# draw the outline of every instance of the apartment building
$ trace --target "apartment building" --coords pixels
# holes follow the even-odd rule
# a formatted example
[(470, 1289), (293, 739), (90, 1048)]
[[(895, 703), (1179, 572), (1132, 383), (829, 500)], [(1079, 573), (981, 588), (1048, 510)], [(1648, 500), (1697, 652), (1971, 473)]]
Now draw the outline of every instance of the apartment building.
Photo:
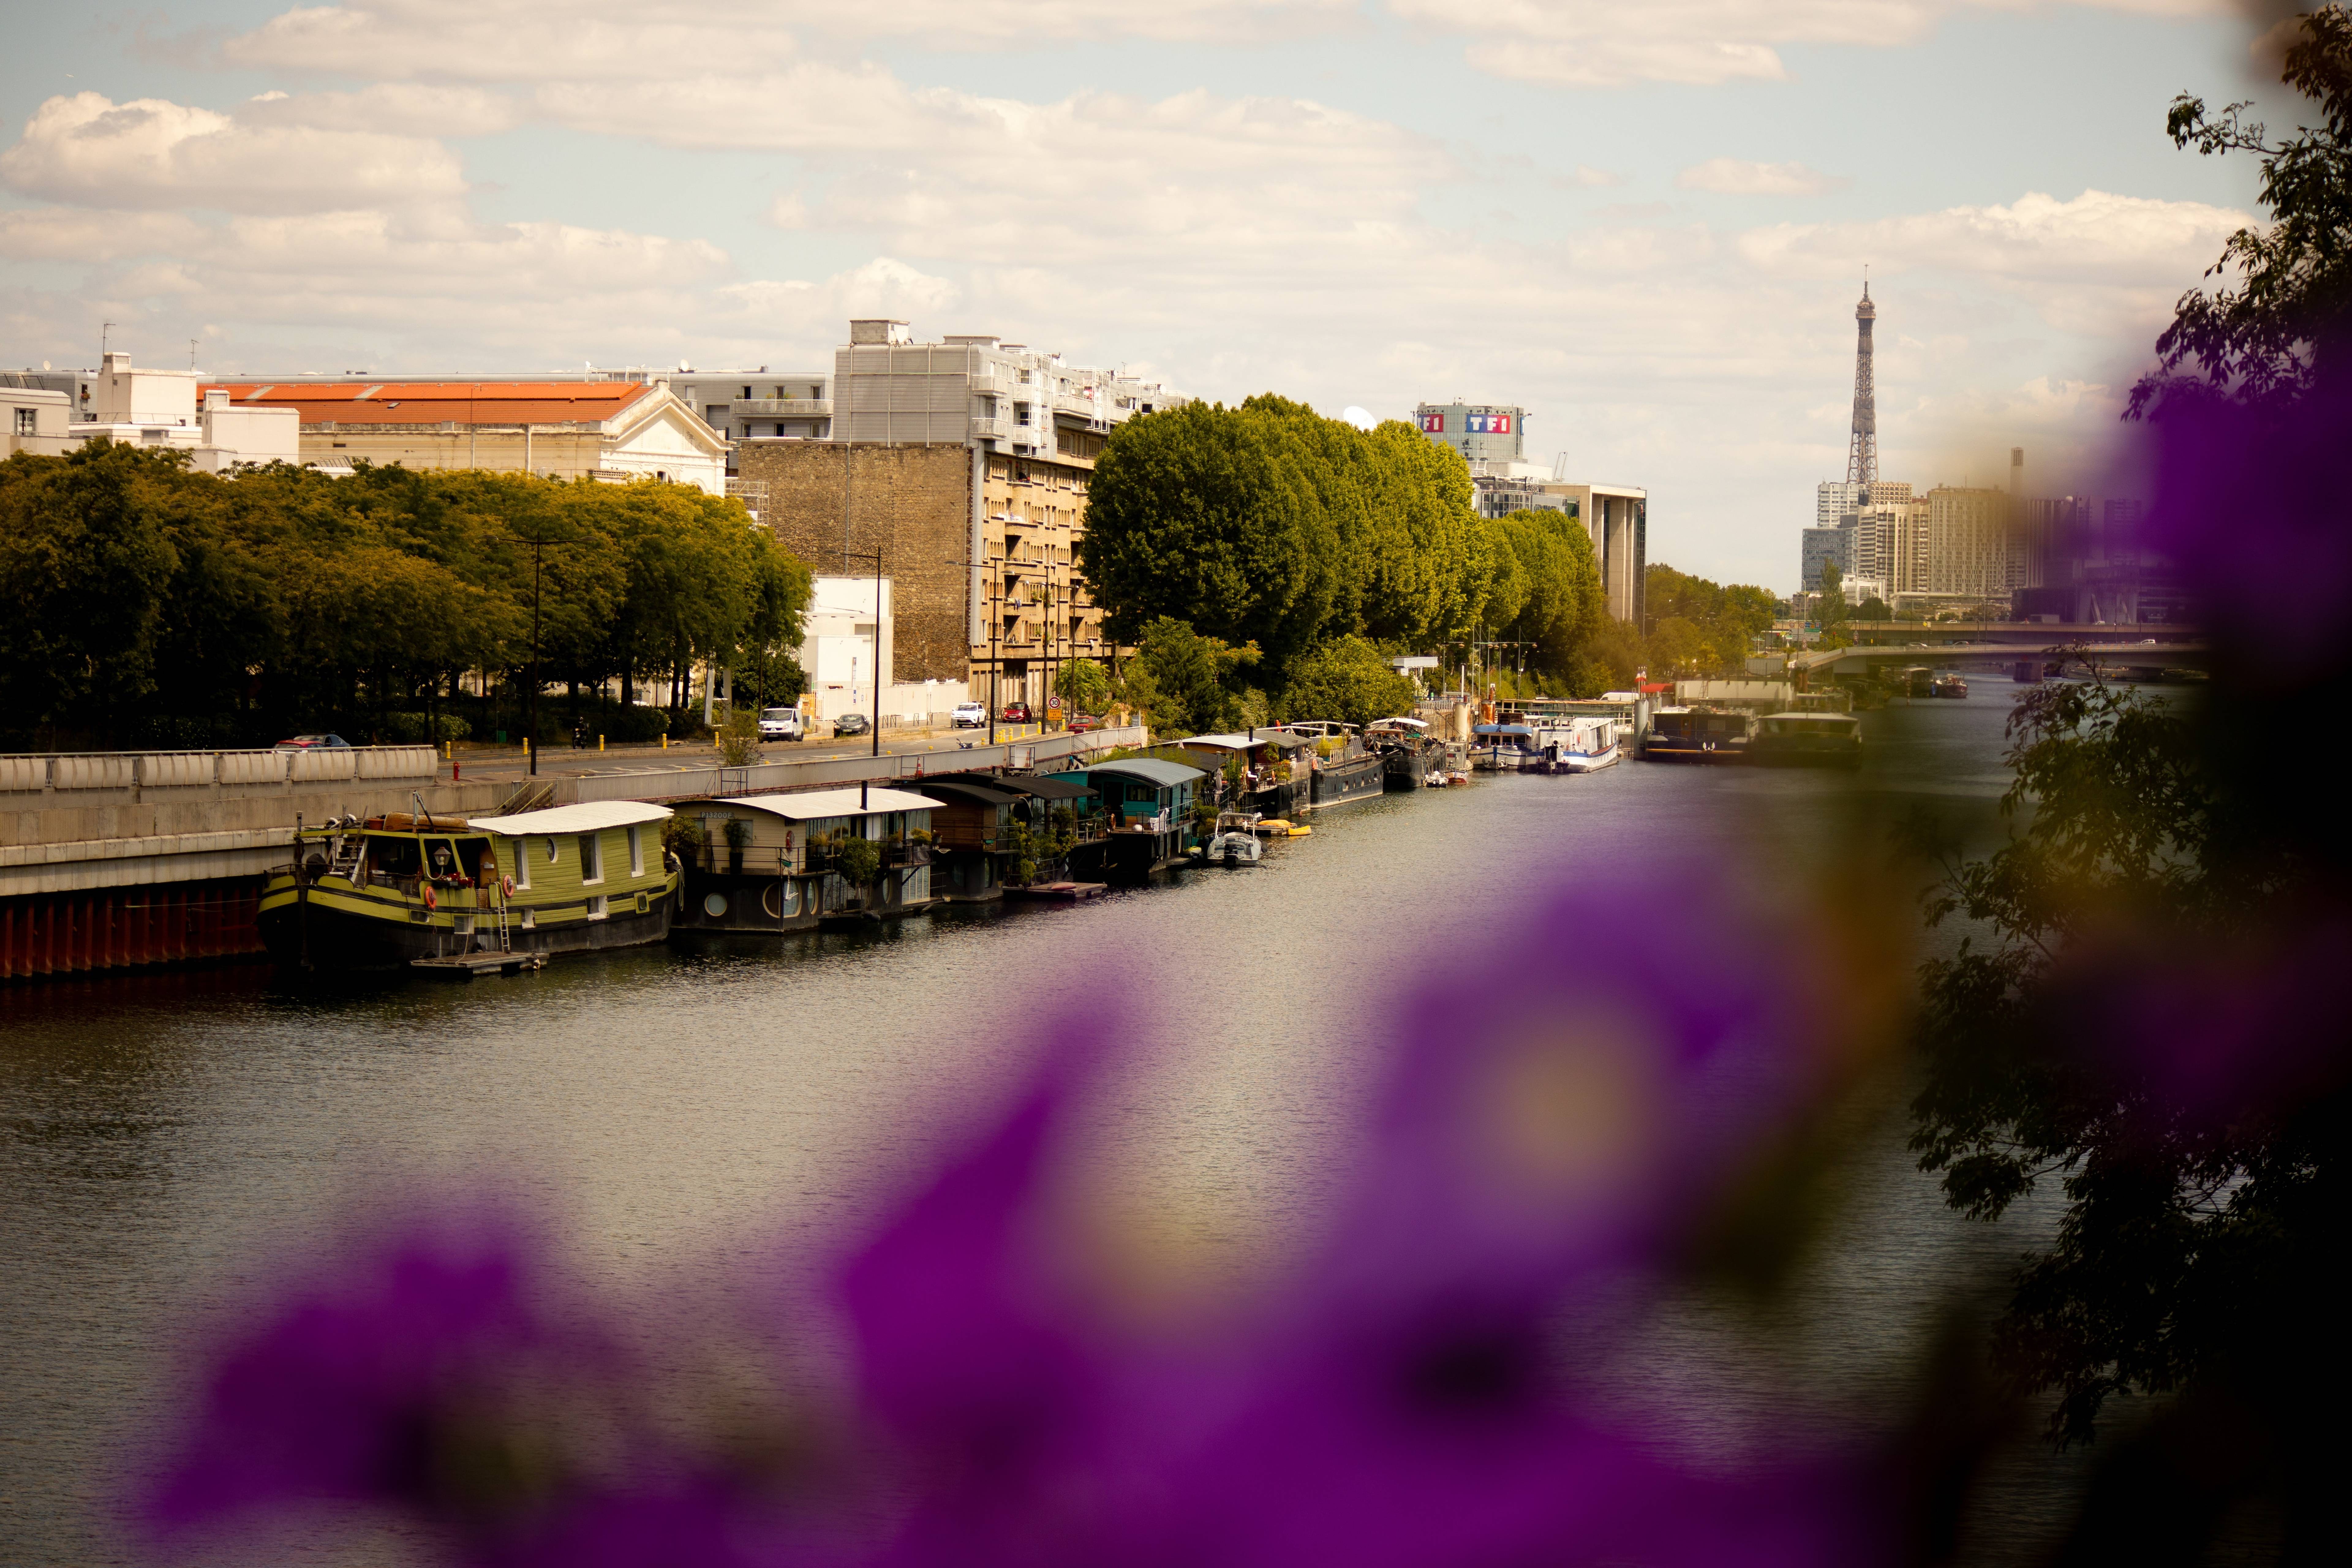
[(1125, 420), (1191, 401), (1156, 382), (1087, 366), (991, 335), (959, 335), (917, 343), (907, 322), (876, 318), (853, 321), (832, 375), (829, 439), (752, 437), (736, 443), (738, 484), (787, 546), (824, 571), (872, 572), (877, 552), (892, 584), (898, 679), (966, 679), (983, 700), (1043, 707), (1060, 661), (1116, 657), (1076, 563), (1094, 462), (1110, 431)]
[(760, 439), (821, 440), (832, 438), (831, 373), (815, 371), (771, 372), (763, 365), (756, 370), (680, 370), (674, 372), (628, 374), (663, 382), (715, 432), (731, 441)]
[(1928, 491), (1923, 580), (1917, 591), (1929, 595), (2005, 600), (2014, 589), (2025, 585), (2025, 558), (2017, 531), (2014, 499), (2004, 489), (1938, 486)]

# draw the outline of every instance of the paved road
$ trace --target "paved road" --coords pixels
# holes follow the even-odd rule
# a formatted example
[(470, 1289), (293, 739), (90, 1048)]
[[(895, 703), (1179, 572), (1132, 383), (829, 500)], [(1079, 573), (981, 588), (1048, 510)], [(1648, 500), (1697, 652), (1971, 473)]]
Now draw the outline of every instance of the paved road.
[[(719, 760), (715, 745), (611, 747), (604, 752), (550, 747), (541, 754), (539, 771), (541, 777), (668, 768), (709, 767)], [(453, 756), (461, 779), (508, 783), (529, 772), (524, 752), (518, 747), (470, 747), (460, 743)], [(760, 749), (760, 761), (821, 761), (873, 754), (873, 745), (869, 737), (764, 743)], [(990, 743), (984, 728), (884, 736), (879, 750), (884, 756), (948, 752)], [(1034, 740), (1041, 732), (1041, 726), (1000, 724), (996, 728), (997, 743)]]

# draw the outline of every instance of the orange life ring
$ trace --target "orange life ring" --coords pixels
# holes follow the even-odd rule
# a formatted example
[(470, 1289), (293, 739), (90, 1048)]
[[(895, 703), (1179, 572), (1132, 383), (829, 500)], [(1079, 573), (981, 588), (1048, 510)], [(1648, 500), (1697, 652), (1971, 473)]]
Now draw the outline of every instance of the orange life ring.
[(433, 885), (429, 882), (423, 882), (420, 889), (425, 908), (430, 912), (437, 908), (437, 900)]
[(501, 877), (501, 886), (502, 897), (508, 900), (511, 900), (515, 890), (515, 884), (511, 876)]

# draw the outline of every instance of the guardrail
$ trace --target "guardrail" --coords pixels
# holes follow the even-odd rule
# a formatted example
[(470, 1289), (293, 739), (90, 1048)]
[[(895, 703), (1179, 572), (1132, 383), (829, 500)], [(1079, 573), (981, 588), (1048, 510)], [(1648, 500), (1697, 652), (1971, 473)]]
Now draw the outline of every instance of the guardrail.
[(554, 780), (559, 804), (619, 800), (663, 801), (801, 789), (859, 783), (917, 779), (931, 774), (986, 768), (1044, 769), (1057, 762), (1088, 755), (1119, 746), (1141, 746), (1149, 737), (1141, 725), (1047, 735), (1023, 742), (907, 753), (758, 763), (740, 768), (709, 765), (588, 774)]
[(0, 754), (0, 794), (126, 792), (365, 781), (391, 784), (438, 779), (439, 756), (431, 745), (332, 749)]

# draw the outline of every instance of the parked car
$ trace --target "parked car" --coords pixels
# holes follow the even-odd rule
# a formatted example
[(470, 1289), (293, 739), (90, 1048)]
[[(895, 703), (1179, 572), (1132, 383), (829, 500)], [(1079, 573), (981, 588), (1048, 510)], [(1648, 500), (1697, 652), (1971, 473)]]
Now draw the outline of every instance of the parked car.
[(1070, 715), (1066, 726), (1067, 731), (1074, 733), (1101, 730), (1105, 725), (1105, 719), (1095, 715), (1075, 712)]
[(951, 713), (951, 725), (956, 728), (973, 727), (985, 727), (987, 721), (986, 710), (982, 703), (976, 701), (965, 701), (956, 705)]
[(315, 733), (296, 736), (278, 742), (274, 749), (307, 750), (317, 749), (351, 749), (349, 742), (336, 733)]
[(762, 710), (759, 720), (759, 738), (763, 742), (772, 741), (798, 741), (803, 738), (804, 732), (800, 710), (795, 707), (772, 707)]
[(833, 726), (834, 733), (837, 738), (867, 734), (871, 727), (866, 716), (856, 713), (845, 713), (835, 719)]
[(1001, 717), (1004, 721), (1018, 723), (1034, 722), (1032, 709), (1024, 702), (1016, 701), (1004, 706)]

